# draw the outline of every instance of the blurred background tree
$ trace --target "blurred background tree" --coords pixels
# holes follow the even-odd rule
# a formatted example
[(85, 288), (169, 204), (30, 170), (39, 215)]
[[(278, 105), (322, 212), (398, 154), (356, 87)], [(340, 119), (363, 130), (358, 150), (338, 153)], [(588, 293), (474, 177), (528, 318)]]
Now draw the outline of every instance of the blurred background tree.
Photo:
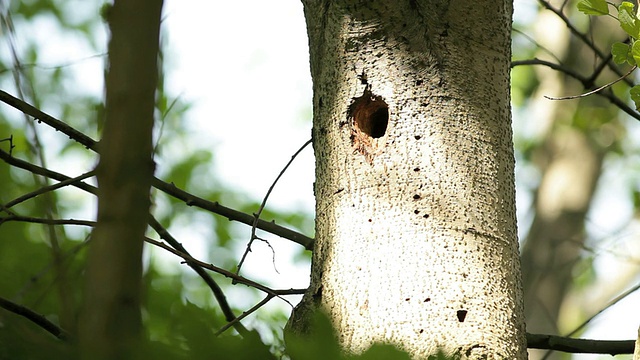
[[(521, 194), (528, 194), (527, 214), (521, 222), (523, 271), (528, 332), (580, 336), (586, 331), (580, 325), (637, 282), (638, 274), (634, 227), (637, 167), (632, 165), (637, 147), (632, 140), (637, 129), (637, 113), (633, 110), (636, 120), (631, 118), (604, 96), (593, 95), (572, 100), (552, 101), (544, 96), (561, 96), (581, 94), (619, 78), (627, 69), (606, 65), (611, 62), (610, 47), (614, 41), (624, 41), (626, 36), (615, 19), (606, 17), (588, 17), (577, 11), (575, 1), (539, 1), (533, 17), (516, 17), (514, 40), (514, 60), (535, 58), (559, 65), (579, 76), (579, 78), (547, 66), (515, 67), (512, 73), (515, 135)], [(620, 97), (629, 111), (628, 85), (623, 82), (603, 91), (607, 95)], [(570, 358), (571, 355), (530, 350), (530, 358)], [(638, 321), (636, 316), (626, 329), (629, 338)], [(596, 339), (606, 335), (606, 331), (594, 332)]]
[[(552, 101), (542, 97), (580, 94), (619, 77), (608, 67), (587, 83), (543, 65), (517, 65), (512, 74), (520, 229), (529, 332), (567, 335), (638, 281), (638, 256), (636, 210), (639, 202), (637, 121), (602, 96), (594, 95), (576, 100)], [(157, 95), (155, 136), (157, 177), (198, 196), (250, 214), (257, 212), (265, 192), (291, 155), (309, 138), (311, 124), (310, 87), (302, 4), (285, 5), (258, 1), (251, 6), (216, 5), (204, 12), (199, 2), (167, 2), (164, 11), (160, 78)], [(101, 128), (103, 76), (107, 37), (106, 26), (100, 15), (103, 1), (1, 0), (0, 88), (98, 140)], [(69, 332), (73, 332), (80, 305), (82, 273), (90, 227), (9, 221), (11, 214), (42, 219), (94, 219), (94, 196), (68, 186), (5, 209), (10, 201), (49, 184), (49, 180), (7, 164), (0, 166), (0, 217), (0, 282), (0, 297), (34, 310)], [(223, 343), (209, 341), (228, 322), (209, 287), (176, 256), (147, 245), (145, 256), (146, 291), (143, 318), (149, 339), (175, 353), (194, 347), (206, 352)], [(577, 12), (574, 1), (517, 0), (512, 50), (514, 61), (536, 58), (558, 64), (588, 78), (602, 62), (589, 43), (607, 57), (611, 43), (626, 38), (613, 19), (589, 17)], [(252, 229), (155, 191), (153, 215), (197, 258), (233, 272), (245, 249)], [(0, 147), (16, 157), (73, 177), (91, 171), (98, 158), (79, 144), (7, 106), (0, 106)], [(313, 237), (312, 159), (309, 148), (276, 187), (261, 217)], [(265, 242), (256, 241), (242, 274), (281, 289), (304, 287), (310, 255), (299, 245), (268, 235), (274, 253)], [(51, 335), (16, 315), (0, 311), (0, 358), (39, 358), (67, 352)], [(275, 355), (282, 354), (281, 330), (292, 307), (276, 298), (242, 322), (247, 328), (256, 330)], [(640, 315), (629, 313), (624, 300), (572, 336), (634, 338)], [(236, 317), (262, 300), (263, 294), (252, 288), (234, 284), (220, 275), (211, 275), (221, 286)], [(622, 82), (613, 86), (611, 92), (628, 105), (628, 85)], [(185, 68), (194, 65), (205, 84), (188, 84)], [(222, 334), (232, 345), (238, 330), (228, 330)], [(285, 84), (292, 92), (270, 90), (276, 82)], [(531, 358), (541, 358), (546, 352), (530, 350)], [(179, 41), (190, 38), (196, 44), (187, 48)], [(231, 83), (223, 82), (230, 71), (237, 79)], [(247, 21), (230, 23), (223, 20), (246, 17)], [(553, 353), (552, 358), (572, 358), (567, 354)], [(225, 95), (235, 98), (241, 106), (229, 102)], [(575, 359), (596, 358), (574, 354)], [(177, 20), (191, 17), (191, 23)], [(287, 297), (295, 305), (297, 297)]]

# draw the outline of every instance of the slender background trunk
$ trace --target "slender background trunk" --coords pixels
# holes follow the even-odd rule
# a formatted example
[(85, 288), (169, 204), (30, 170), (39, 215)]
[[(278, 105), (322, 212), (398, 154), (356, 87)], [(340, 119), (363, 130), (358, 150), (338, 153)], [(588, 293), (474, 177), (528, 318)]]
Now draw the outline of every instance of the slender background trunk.
[(330, 315), (345, 350), (359, 352), (378, 340), (399, 345), (418, 358), (424, 358), (440, 349), (469, 358), (522, 359), (526, 358), (520, 272), (515, 219), (512, 133), (510, 128), (509, 83), (511, 1), (460, 2), (456, 1), (368, 1), (303, 1), (310, 39), (311, 69), (314, 86), (314, 146), (316, 158), (316, 243), (314, 251), (311, 286), (289, 322), (294, 331), (305, 332), (310, 311), (319, 307)]
[(98, 222), (92, 234), (88, 262), (84, 308), (79, 329), (83, 357), (87, 359), (127, 359), (138, 344), (142, 328), (140, 310), (143, 238), (149, 218), (150, 197), (149, 193), (154, 167), (152, 156), (152, 133), (156, 82), (160, 19), (162, 0), (130, 1), (118, 0), (108, 12), (108, 19), (111, 31), (111, 38), (109, 46), (109, 67), (106, 82), (106, 118), (103, 136), (99, 148), (101, 158), (97, 168), (98, 190)]

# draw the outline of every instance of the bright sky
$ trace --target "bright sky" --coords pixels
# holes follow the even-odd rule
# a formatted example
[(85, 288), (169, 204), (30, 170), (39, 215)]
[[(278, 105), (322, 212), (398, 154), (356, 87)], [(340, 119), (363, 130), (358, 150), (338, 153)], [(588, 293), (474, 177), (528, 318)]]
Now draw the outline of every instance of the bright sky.
[[(250, 191), (255, 197), (262, 197), (270, 184), (290, 157), (311, 135), (311, 81), (309, 73), (306, 30), (300, 1), (224, 1), (208, 2), (208, 8), (202, 8), (206, 1), (167, 1), (165, 11), (166, 25), (169, 30), (168, 44), (174, 63), (168, 65), (173, 69), (169, 78), (168, 87), (196, 105), (189, 117), (206, 135), (215, 146), (218, 170), (230, 184)], [(299, 202), (309, 210), (313, 209), (312, 185), (314, 176), (312, 149), (308, 148), (278, 187), (281, 191), (272, 195), (272, 205), (290, 207), (289, 199)]]
[[(311, 105), (312, 87), (309, 71), (306, 30), (301, 3), (297, 1), (218, 1), (212, 2), (171, 0), (165, 3), (165, 25), (168, 30), (169, 73), (167, 86), (176, 94), (181, 94), (185, 101), (195, 104), (188, 114), (188, 127), (202, 129), (200, 143), (210, 143), (215, 151), (215, 173), (239, 192), (249, 193), (254, 199), (261, 199), (281, 170), (298, 148), (311, 137)], [(263, 279), (275, 288), (304, 288), (309, 285), (309, 266), (291, 264), (291, 260), (299, 246), (270, 235), (276, 255), (277, 274), (272, 266), (272, 249), (257, 241), (243, 268), (244, 274), (255, 279)], [(313, 151), (309, 145), (297, 158), (282, 178), (270, 196), (268, 205), (275, 209), (314, 212), (313, 183), (315, 177)], [(245, 227), (242, 242), (249, 238), (251, 228)], [(290, 312), (288, 305), (276, 300), (273, 303)]]

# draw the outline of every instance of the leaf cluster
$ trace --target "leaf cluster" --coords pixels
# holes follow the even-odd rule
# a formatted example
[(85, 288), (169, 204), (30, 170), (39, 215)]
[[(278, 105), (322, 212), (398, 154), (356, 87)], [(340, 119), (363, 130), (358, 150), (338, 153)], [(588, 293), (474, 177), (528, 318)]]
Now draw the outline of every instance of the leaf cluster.
[[(393, 345), (381, 343), (375, 343), (371, 347), (360, 354), (351, 354), (345, 353), (339, 344), (337, 338), (335, 331), (326, 315), (321, 312), (315, 312), (312, 317), (312, 333), (304, 335), (287, 334), (286, 338), (287, 346), (287, 356), (292, 360), (324, 360), (328, 359), (339, 360), (410, 360), (411, 358), (409, 354)], [(460, 358), (459, 356), (447, 356), (440, 351), (438, 353), (428, 357), (428, 360), (456, 360)]]
[[(586, 15), (603, 16), (610, 16), (617, 20), (620, 26), (630, 38), (625, 42), (616, 42), (612, 44), (611, 53), (616, 64), (621, 64), (626, 63), (632, 66), (637, 67), (640, 63), (640, 21), (637, 10), (632, 2), (624, 1), (619, 5), (611, 4), (603, 0), (581, 0), (577, 5), (578, 10)], [(636, 85), (630, 89), (630, 95), (636, 106), (636, 109), (640, 108), (640, 85)], [(610, 6), (617, 8), (617, 17), (610, 13)]]

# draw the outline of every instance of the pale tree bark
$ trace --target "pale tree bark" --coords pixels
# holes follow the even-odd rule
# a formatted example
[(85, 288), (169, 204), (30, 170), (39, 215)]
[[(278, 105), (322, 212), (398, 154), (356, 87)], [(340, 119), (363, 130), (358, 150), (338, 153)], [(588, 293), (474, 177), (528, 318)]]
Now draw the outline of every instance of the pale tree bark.
[(489, 0), (471, 3), (460, 1), (307, 1), (303, 1), (310, 42), (310, 57), (314, 91), (314, 119), (313, 134), (316, 159), (316, 236), (310, 289), (292, 315), (289, 325), (294, 332), (309, 332), (309, 312), (320, 307), (329, 315), (338, 333), (340, 343), (347, 352), (361, 352), (374, 342), (389, 342), (401, 346), (417, 358), (425, 358), (440, 349), (471, 359), (526, 359), (520, 271), (514, 201), (514, 165), (510, 119), (509, 83), (511, 2)]
[(157, 73), (157, 58), (159, 46), (159, 32), (162, 0), (131, 1), (117, 0), (107, 14), (111, 32), (111, 39), (109, 45), (109, 66), (106, 81), (106, 120), (102, 139), (99, 146), (100, 162), (97, 168), (98, 189), (98, 222), (92, 234), (88, 258), (84, 307), (79, 326), (79, 337), (84, 359), (128, 359), (139, 344), (141, 332), (141, 317), (140, 313), (143, 239), (149, 218), (150, 186), (153, 177), (154, 165), (152, 158), (152, 133)]

